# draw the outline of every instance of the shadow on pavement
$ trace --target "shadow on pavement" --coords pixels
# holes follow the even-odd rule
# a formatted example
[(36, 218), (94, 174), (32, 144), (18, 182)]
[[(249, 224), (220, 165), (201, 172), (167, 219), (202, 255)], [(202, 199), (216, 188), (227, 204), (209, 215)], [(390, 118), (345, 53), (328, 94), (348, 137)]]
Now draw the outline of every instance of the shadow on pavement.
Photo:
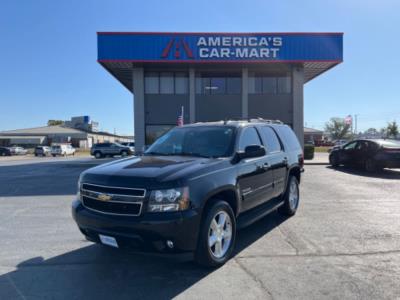
[[(192, 262), (179, 262), (166, 258), (135, 254), (98, 245), (91, 245), (45, 260), (41, 257), (36, 257), (19, 263), (16, 270), (0, 276), (0, 299), (26, 298), (67, 299), (79, 298), (92, 299), (170, 299), (180, 294), (216, 270), (203, 268), (198, 266)], [(236, 255), (287, 219), (274, 212), (238, 233), (235, 254)]]
[(400, 170), (398, 169), (384, 169), (379, 171), (373, 172), (368, 172), (359, 167), (355, 167), (341, 166), (334, 168), (331, 166), (327, 166), (326, 168), (345, 173), (353, 175), (368, 177), (372, 178), (389, 179), (399, 180), (400, 178)]

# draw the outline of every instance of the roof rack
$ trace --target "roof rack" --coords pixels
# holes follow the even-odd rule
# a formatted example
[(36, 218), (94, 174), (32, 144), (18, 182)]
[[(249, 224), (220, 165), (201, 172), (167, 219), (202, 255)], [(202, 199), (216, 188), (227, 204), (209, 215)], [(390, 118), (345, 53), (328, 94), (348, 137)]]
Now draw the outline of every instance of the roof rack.
[(230, 121), (245, 121), (251, 123), (260, 123), (260, 122), (272, 124), (284, 124), (282, 121), (278, 120), (274, 120), (259, 118), (250, 118), (246, 119), (242, 118), (229, 118), (231, 119), (226, 119), (223, 121), (225, 125), (226, 124)]

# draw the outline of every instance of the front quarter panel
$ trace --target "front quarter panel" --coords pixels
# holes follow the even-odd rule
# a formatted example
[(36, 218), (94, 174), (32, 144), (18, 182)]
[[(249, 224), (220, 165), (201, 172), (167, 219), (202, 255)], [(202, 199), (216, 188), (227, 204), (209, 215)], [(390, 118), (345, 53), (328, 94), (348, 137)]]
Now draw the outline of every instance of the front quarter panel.
[[(223, 168), (216, 170), (212, 170), (206, 173), (191, 178), (188, 182), (192, 204), (195, 209), (202, 210), (209, 199), (221, 192), (225, 191), (229, 191), (233, 192), (237, 195), (237, 171), (234, 165), (230, 163)], [(236, 197), (235, 201), (239, 205), (237, 197)]]

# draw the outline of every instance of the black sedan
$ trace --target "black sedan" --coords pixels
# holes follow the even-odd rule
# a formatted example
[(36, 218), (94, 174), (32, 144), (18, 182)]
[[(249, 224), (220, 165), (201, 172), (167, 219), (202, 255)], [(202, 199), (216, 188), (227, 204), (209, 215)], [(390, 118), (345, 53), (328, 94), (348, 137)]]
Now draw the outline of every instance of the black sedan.
[(340, 165), (359, 166), (363, 167), (366, 171), (371, 172), (386, 168), (400, 168), (400, 141), (385, 139), (362, 139), (358, 140), (354, 140), (334, 150), (333, 148), (329, 156), (329, 161), (333, 168)]
[(5, 147), (0, 147), (0, 156), (10, 156), (11, 154), (11, 150), (9, 148)]

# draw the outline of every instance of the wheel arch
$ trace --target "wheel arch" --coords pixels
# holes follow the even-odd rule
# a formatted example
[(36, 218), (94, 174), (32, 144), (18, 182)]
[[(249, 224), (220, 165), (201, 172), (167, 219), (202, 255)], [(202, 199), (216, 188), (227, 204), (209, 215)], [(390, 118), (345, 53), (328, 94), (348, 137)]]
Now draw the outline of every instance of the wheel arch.
[(240, 211), (240, 198), (238, 192), (238, 191), (235, 186), (232, 186), (228, 185), (230, 186), (224, 186), (214, 190), (208, 193), (205, 199), (203, 207), (203, 211), (209, 207), (217, 200), (223, 200), (227, 202), (231, 207), (233, 211), (235, 216), (237, 216)]

